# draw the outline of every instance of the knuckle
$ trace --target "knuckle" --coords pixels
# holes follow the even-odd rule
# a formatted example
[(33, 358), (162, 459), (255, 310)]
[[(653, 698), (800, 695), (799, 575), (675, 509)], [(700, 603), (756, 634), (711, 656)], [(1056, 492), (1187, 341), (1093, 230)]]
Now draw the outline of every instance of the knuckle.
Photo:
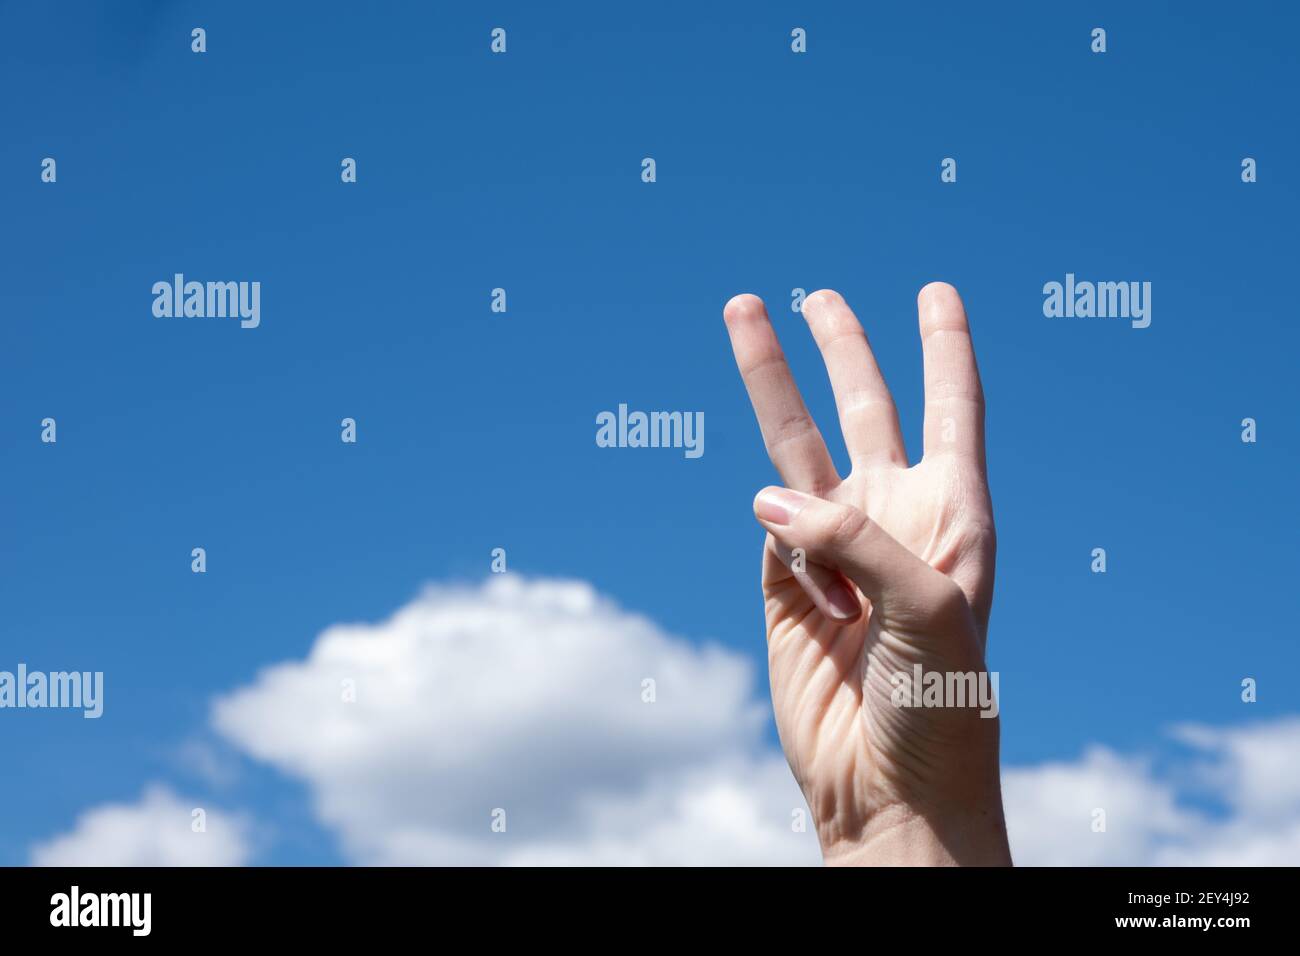
[(868, 521), (866, 515), (858, 509), (845, 506), (840, 506), (828, 510), (822, 523), (823, 539), (829, 544), (841, 547), (859, 538), (866, 529)]
[(950, 627), (964, 626), (971, 619), (971, 611), (965, 593), (959, 585), (950, 578), (936, 572), (936, 578), (930, 602), (935, 623)]

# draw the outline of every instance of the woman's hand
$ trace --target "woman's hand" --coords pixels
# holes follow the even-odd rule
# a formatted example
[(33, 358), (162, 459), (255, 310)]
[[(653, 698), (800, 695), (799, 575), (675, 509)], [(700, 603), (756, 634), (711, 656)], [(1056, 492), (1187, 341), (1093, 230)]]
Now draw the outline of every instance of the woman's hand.
[[(938, 864), (1010, 864), (1000, 793), (996, 704), (989, 701), (984, 649), (993, 592), (995, 532), (985, 470), (982, 391), (962, 302), (952, 286), (932, 282), (918, 296), (925, 379), (924, 458), (909, 469), (894, 405), (859, 322), (839, 294), (823, 290), (807, 297), (802, 309), (828, 368), (853, 472), (841, 480), (798, 391), (760, 299), (737, 295), (723, 310), (732, 345), (769, 454), (788, 488), (765, 488), (755, 500), (755, 515), (767, 531), (763, 571), (772, 700), (783, 748), (812, 812), (827, 863)], [(959, 706), (954, 691), (978, 690)], [(947, 694), (923, 693), (937, 679)]]

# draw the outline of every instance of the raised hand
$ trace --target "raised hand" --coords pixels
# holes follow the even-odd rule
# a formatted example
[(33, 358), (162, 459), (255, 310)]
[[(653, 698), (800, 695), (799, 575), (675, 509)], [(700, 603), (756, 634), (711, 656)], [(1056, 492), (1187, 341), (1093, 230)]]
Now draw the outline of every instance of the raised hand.
[(802, 400), (761, 300), (751, 294), (734, 297), (723, 310), (733, 349), (771, 459), (788, 488), (764, 488), (755, 500), (755, 515), (767, 531), (762, 572), (773, 704), (783, 748), (813, 815), (827, 863), (1009, 863), (998, 771), (998, 717), (976, 700), (957, 707), (950, 693), (939, 706), (913, 706), (916, 674), (937, 675), (946, 688), (969, 688), (985, 670), (984, 651), (993, 590), (995, 534), (984, 459), (983, 396), (963, 304), (953, 287), (932, 282), (918, 296), (925, 383), (924, 457), (909, 468), (896, 410), (860, 323), (839, 294), (822, 290), (807, 297), (802, 310), (828, 368), (852, 469), (842, 480)]

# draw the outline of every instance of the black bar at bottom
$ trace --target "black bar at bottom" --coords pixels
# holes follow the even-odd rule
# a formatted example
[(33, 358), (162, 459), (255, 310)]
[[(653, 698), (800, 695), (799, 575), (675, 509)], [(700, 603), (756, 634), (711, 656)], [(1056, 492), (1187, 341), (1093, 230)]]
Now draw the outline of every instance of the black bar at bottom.
[(561, 870), (305, 868), (191, 869), (10, 869), (0, 869), (0, 923), (7, 943), (30, 938), (75, 940), (79, 945), (135, 938), (206, 944), (286, 939), (298, 944), (372, 943), (421, 931), (437, 931), (429, 943), (464, 948), (451, 933), (472, 932), (476, 944), (586, 941), (621, 948), (715, 939), (736, 942), (769, 934), (804, 933), (809, 944), (826, 933), (851, 936), (875, 946), (892, 939), (922, 943), (937, 937), (965, 936), (973, 943), (1053, 935), (1185, 941), (1196, 935), (1230, 945), (1252, 933), (1285, 930), (1294, 909), (1295, 870), (1275, 868), (927, 870), (727, 869)]

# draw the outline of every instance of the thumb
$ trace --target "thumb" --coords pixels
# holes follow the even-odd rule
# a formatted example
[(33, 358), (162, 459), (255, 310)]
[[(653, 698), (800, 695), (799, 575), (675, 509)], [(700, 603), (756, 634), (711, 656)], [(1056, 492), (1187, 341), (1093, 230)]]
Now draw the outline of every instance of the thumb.
[(811, 560), (841, 570), (888, 620), (915, 626), (932, 626), (954, 623), (970, 614), (964, 594), (956, 583), (911, 552), (859, 509), (784, 488), (768, 487), (759, 492), (754, 503), (755, 518), (785, 547), (802, 547)]

